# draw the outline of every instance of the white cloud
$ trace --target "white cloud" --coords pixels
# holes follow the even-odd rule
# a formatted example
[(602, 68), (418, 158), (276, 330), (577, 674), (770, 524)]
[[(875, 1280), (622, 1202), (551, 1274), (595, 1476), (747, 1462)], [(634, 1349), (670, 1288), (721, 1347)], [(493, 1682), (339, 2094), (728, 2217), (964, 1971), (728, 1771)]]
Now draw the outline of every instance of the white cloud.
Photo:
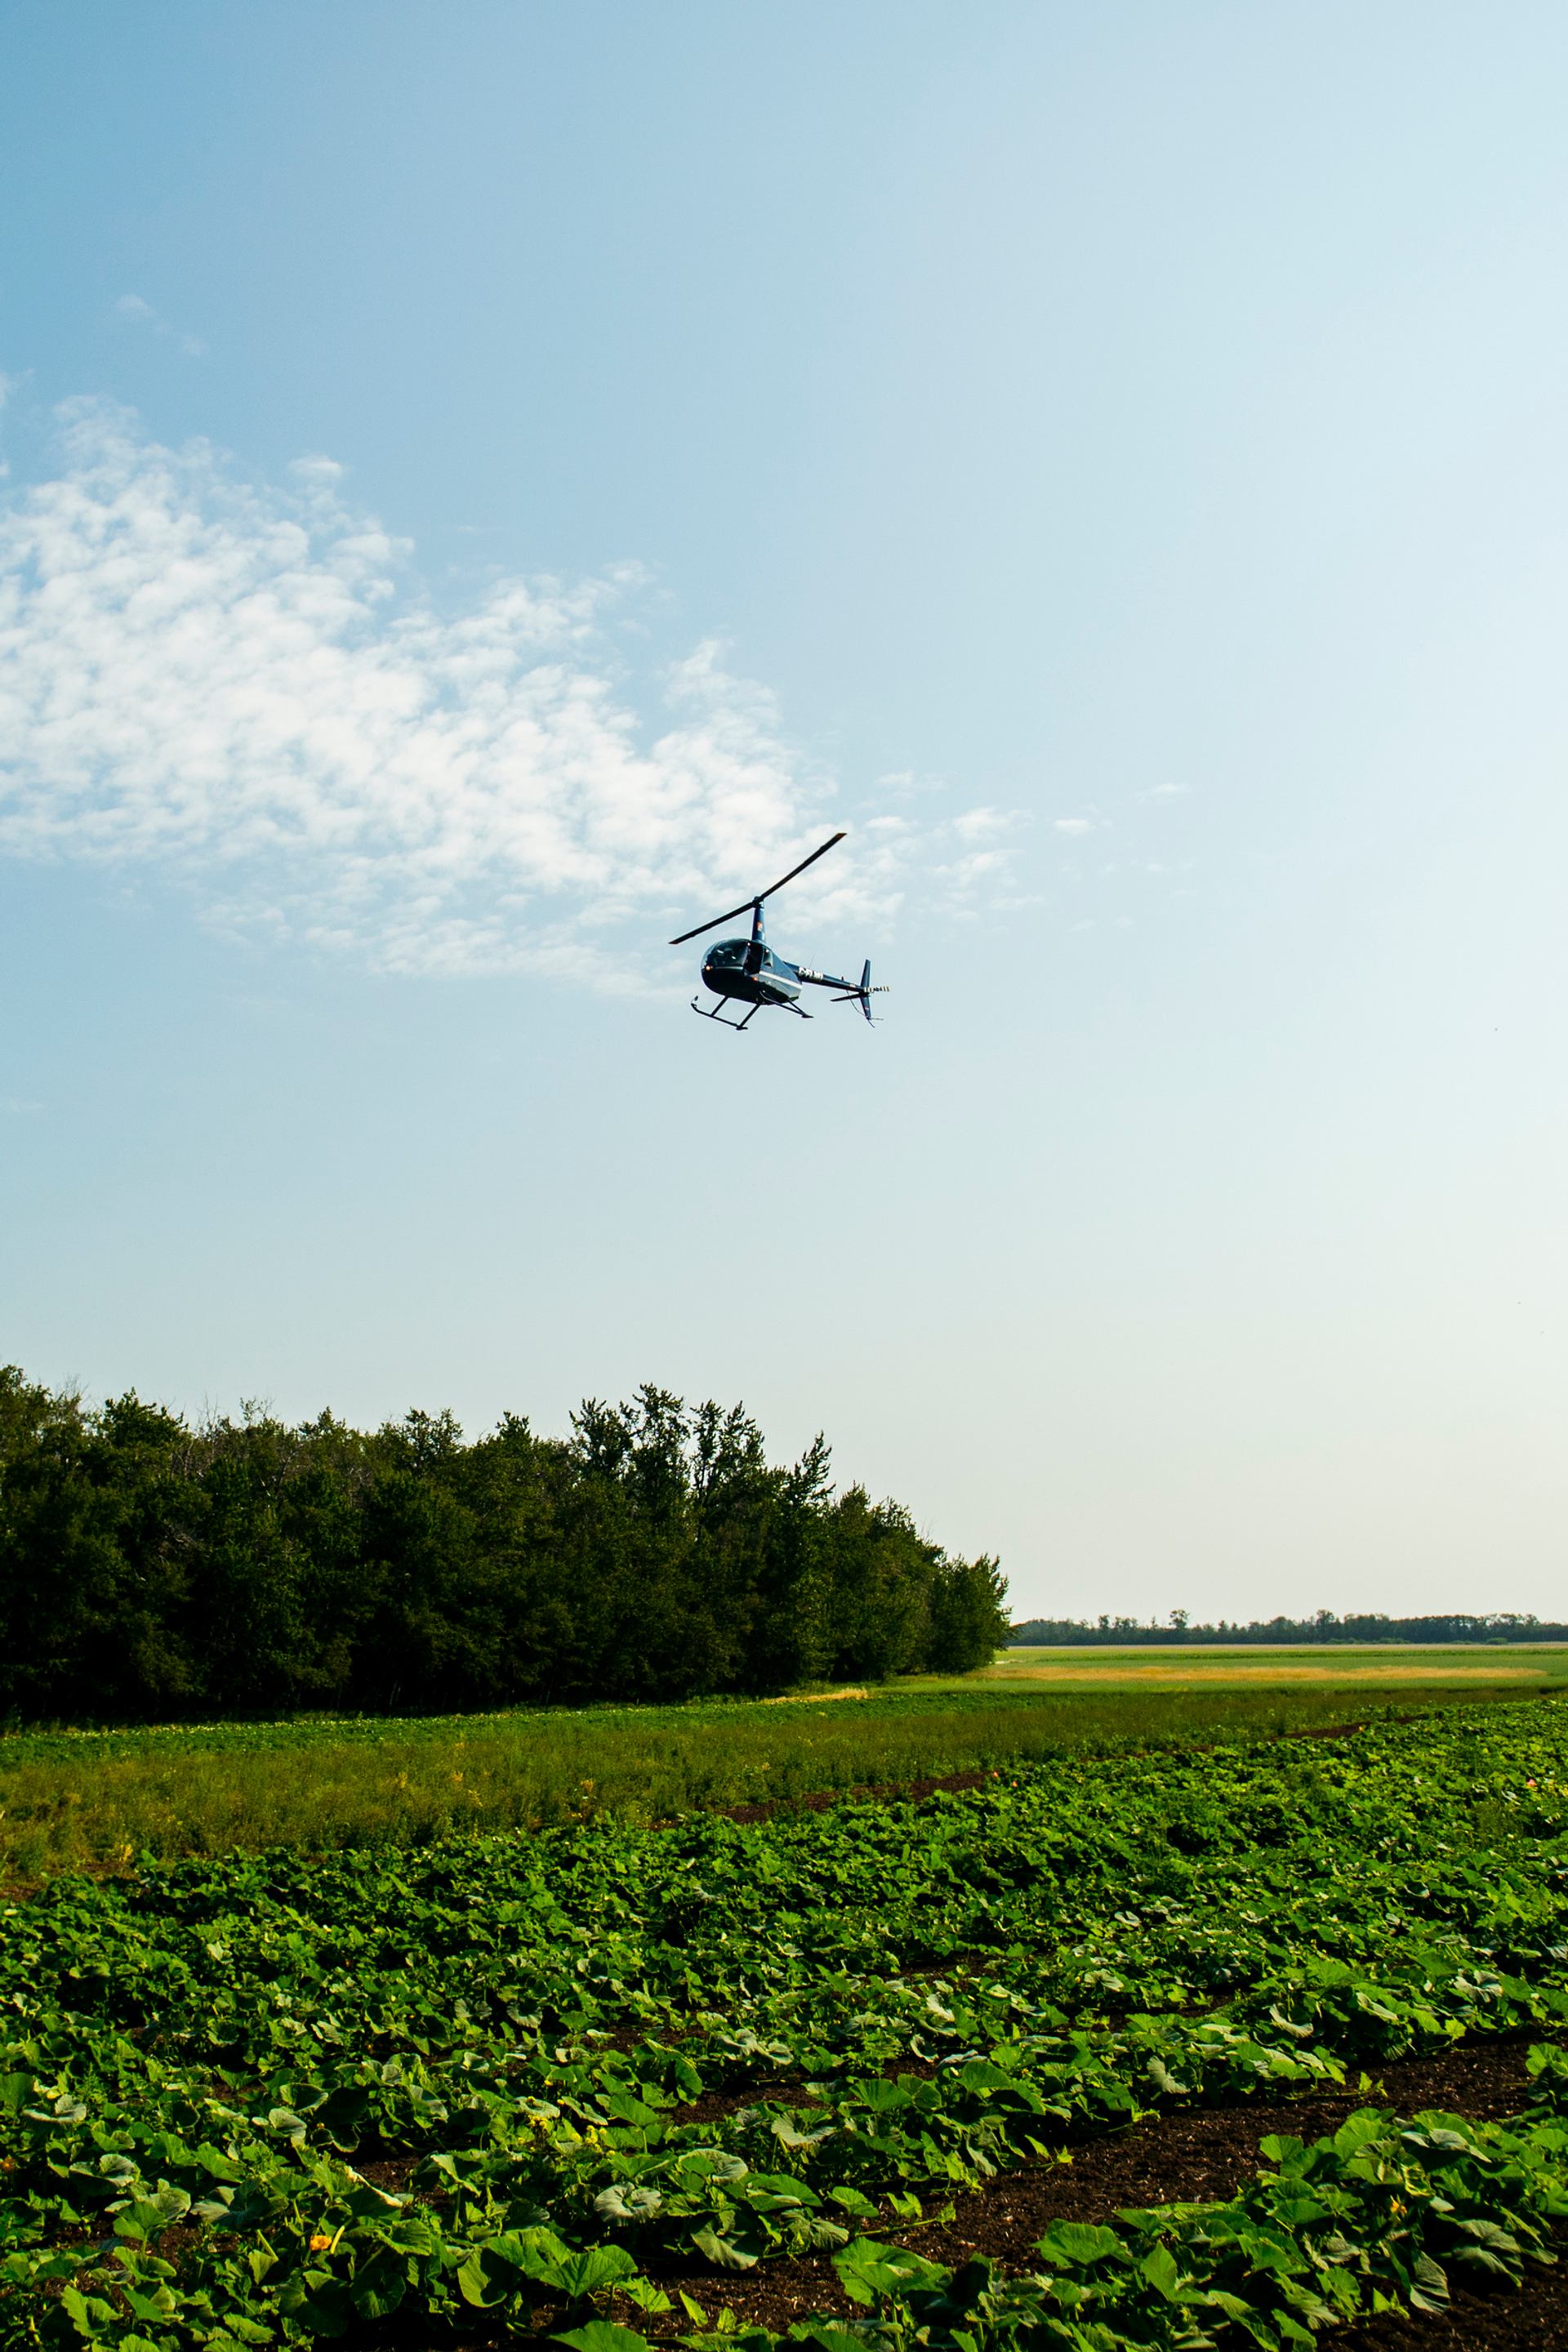
[(953, 821), (953, 830), (961, 840), (966, 843), (992, 839), (1013, 829), (1020, 822), (1019, 813), (1000, 811), (990, 806), (981, 806), (964, 813)]
[(1088, 834), (1094, 829), (1092, 820), (1083, 815), (1054, 819), (1054, 829), (1058, 833), (1071, 836), (1080, 836)]
[(1175, 782), (1163, 782), (1140, 796), (1145, 799), (1161, 799), (1185, 796), (1189, 789), (1185, 784)]
[(129, 293), (120, 297), (115, 305), (116, 313), (122, 318), (144, 326), (162, 338), (174, 341), (186, 357), (199, 358), (206, 356), (207, 346), (201, 339), (173, 325), (139, 294)]
[[(189, 880), (209, 921), (350, 952), (388, 970), (576, 969), (585, 936), (629, 914), (658, 933), (772, 878), (819, 838), (821, 779), (801, 773), (766, 691), (728, 675), (715, 644), (701, 645), (656, 680), (657, 725), (644, 724), (612, 630), (642, 581), (635, 566), (586, 581), (500, 579), (464, 611), (445, 614), (412, 583), (409, 548), (345, 505), (333, 460), (300, 460), (285, 490), (247, 487), (205, 443), (173, 451), (145, 440), (124, 412), (85, 402), (61, 411), (66, 461), (57, 477), (0, 505), (0, 853), (158, 863)], [(875, 819), (801, 886), (824, 915), (886, 909), (922, 873), (945, 905), (992, 881), (1001, 818), (979, 810), (946, 824)]]

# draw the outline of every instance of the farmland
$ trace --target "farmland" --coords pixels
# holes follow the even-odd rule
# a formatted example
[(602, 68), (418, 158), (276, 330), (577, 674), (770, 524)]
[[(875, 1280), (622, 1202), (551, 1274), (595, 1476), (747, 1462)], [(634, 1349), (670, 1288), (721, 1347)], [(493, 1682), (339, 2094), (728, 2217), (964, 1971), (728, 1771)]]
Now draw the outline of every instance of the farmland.
[(488, 1715), (342, 1718), (0, 1736), (0, 1885), (28, 1885), (59, 1868), (126, 1869), (142, 1853), (163, 1861), (282, 1843), (314, 1850), (385, 1843), (415, 1845), (463, 1832), (566, 1825), (609, 1814), (650, 1824), (700, 1809), (788, 1802), (820, 1792), (942, 1778), (1069, 1752), (1109, 1753), (1148, 1743), (1181, 1745), (1341, 1724), (1384, 1710), (1535, 1692), (1568, 1676), (1568, 1649), (1442, 1649), (1414, 1652), (1246, 1653), (1008, 1652), (977, 1677), (907, 1677), (778, 1701), (721, 1700), (665, 1706), (505, 1711)]
[(1245, 1646), (1008, 1648), (984, 1675), (987, 1682), (1036, 1685), (1063, 1690), (1112, 1687), (1127, 1692), (1181, 1689), (1198, 1693), (1266, 1686), (1272, 1689), (1309, 1687), (1392, 1696), (1408, 1690), (1537, 1691), (1568, 1686), (1568, 1644), (1546, 1643)]
[[(1568, 2189), (1568, 1697), (1447, 1706), (1331, 1738), (1265, 1738), (1245, 1688), (1227, 1727), (1184, 1715), (1169, 1739), (1080, 1713), (1085, 1743), (987, 1768), (976, 1785), (924, 1798), (648, 1825), (618, 1813), (538, 1830), (146, 1863), (126, 1876), (61, 1875), (0, 1914), (0, 2344), (218, 2347), (311, 2341), (417, 2347), (560, 2336), (578, 2352), (637, 2352), (638, 2343), (905, 2347), (1299, 2345), (1327, 2325), (1414, 2311), (1439, 2342), (1478, 2344), (1521, 2281), (1532, 2296)], [(860, 1701), (773, 1709), (773, 1738), (833, 1737)], [(235, 1733), (235, 1753), (309, 1758), (321, 1732)], [(983, 1737), (1041, 1701), (1001, 1689), (972, 1696)], [(929, 1718), (916, 1691), (880, 1727)], [(143, 1757), (181, 1735), (142, 1733)]]

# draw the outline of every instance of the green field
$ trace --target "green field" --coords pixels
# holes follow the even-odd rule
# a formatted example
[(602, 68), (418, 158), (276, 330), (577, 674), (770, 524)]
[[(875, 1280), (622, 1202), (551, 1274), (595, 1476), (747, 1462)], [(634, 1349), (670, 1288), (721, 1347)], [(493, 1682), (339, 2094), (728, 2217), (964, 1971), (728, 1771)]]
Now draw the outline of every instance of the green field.
[[(745, 1824), (710, 1814), (658, 1830), (623, 1821), (453, 1839), (423, 1851), (237, 1853), (99, 1879), (67, 1876), (0, 1911), (0, 2345), (57, 2352), (224, 2352), (337, 2340), (350, 2352), (554, 2339), (575, 2352), (766, 2352), (803, 2341), (819, 2352), (1285, 2352), (1378, 2312), (1438, 2311), (1465, 2281), (1504, 2292), (1530, 2280), (1568, 2208), (1568, 1697), (1390, 1717), (1331, 1741), (1232, 1738), (1204, 1754), (1115, 1732), (1117, 1753), (1073, 1748), (921, 1802), (854, 1802)], [(1157, 2150), (1203, 2116), (1300, 2099), (1332, 2117), (1302, 2138), (1273, 2123), (1236, 2189), (1207, 2204), (1119, 2200), (1007, 2253), (1011, 2182), (1029, 2170), (1051, 2183), (1142, 2120)], [(1520, 2053), (1504, 2121), (1384, 2097), (1384, 2072), (1490, 2036)], [(230, 1734), (184, 1756), (303, 1765), (381, 1745), (378, 1727), (294, 1727)], [(29, 1744), (37, 1753), (170, 1764), (181, 1734)], [(968, 1694), (970, 1738), (984, 1741), (1068, 1702)], [(773, 1708), (775, 1742), (857, 1719), (859, 1700)], [(869, 1701), (859, 1721), (919, 1736), (921, 1693)], [(691, 1716), (711, 1755), (755, 1726), (756, 1708)], [(450, 1756), (451, 1725), (396, 1727), (408, 1758)], [(955, 2196), (967, 2200), (962, 2259), (921, 2252), (952, 2221)], [(584, 1740), (628, 1720), (571, 1717)], [(767, 2303), (786, 2273), (805, 2300)], [(1091, 1693), (1083, 1724), (1115, 1725)]]
[(1108, 1753), (1146, 1745), (1212, 1744), (1483, 1697), (1515, 1696), (1568, 1681), (1568, 1648), (1472, 1650), (1010, 1652), (977, 1676), (921, 1679), (781, 1701), (731, 1701), (421, 1718), (325, 1719), (107, 1731), (15, 1732), (0, 1737), (0, 1884), (26, 1886), (62, 1868), (132, 1869), (142, 1854), (166, 1859), (286, 1843), (315, 1850), (384, 1843), (416, 1844), (465, 1832), (570, 1823), (608, 1814), (648, 1823), (700, 1811), (1007, 1766), (1076, 1750)]
[(1568, 1643), (1485, 1643), (1349, 1645), (1111, 1645), (1063, 1648), (1022, 1647), (1006, 1650), (982, 1678), (1063, 1688), (1114, 1687), (1130, 1691), (1262, 1687), (1335, 1689), (1346, 1692), (1481, 1689), (1542, 1690), (1568, 1686)]

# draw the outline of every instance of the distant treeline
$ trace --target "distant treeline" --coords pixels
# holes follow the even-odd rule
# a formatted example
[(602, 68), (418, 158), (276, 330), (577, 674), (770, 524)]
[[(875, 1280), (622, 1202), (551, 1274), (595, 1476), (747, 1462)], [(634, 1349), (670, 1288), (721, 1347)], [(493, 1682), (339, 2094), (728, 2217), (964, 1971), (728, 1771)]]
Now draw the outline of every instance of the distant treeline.
[(1325, 1610), (1300, 1621), (1281, 1616), (1267, 1621), (1189, 1624), (1184, 1612), (1177, 1611), (1163, 1624), (1101, 1615), (1097, 1622), (1031, 1619), (1013, 1626), (1006, 1639), (1013, 1645), (1065, 1646), (1083, 1645), (1210, 1644), (1402, 1643), (1568, 1641), (1568, 1624), (1541, 1622), (1534, 1615), (1506, 1612), (1481, 1614), (1458, 1613), (1406, 1618), (1371, 1613), (1341, 1618)]
[(98, 1409), (0, 1370), (0, 1716), (85, 1721), (330, 1710), (458, 1710), (520, 1703), (770, 1693), (812, 1678), (875, 1679), (917, 1670), (969, 1671), (1007, 1638), (1004, 1582), (994, 1559), (957, 1560), (921, 1537), (906, 1510), (853, 1486), (835, 1494), (821, 1438), (793, 1466), (770, 1465), (757, 1427), (740, 1407), (696, 1406), (648, 1386), (627, 1406), (584, 1402), (565, 1439), (540, 1437), (516, 1416), (470, 1444), (450, 1415), (417, 1412), (368, 1433), (325, 1414), (298, 1428), (260, 1412), (195, 1425), (130, 1393)]

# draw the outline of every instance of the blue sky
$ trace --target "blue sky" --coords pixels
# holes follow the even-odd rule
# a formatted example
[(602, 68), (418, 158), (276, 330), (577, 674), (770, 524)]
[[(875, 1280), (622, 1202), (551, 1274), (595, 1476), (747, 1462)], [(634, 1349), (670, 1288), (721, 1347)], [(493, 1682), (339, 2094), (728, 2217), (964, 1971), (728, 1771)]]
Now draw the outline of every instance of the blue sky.
[[(1001, 1551), (1021, 1609), (1564, 1608), (1563, 929), (1568, 337), (1568, 25), (1554, 8), (770, 5), (95, 5), (0, 13), (0, 1351), (41, 1376), (204, 1407), (379, 1416), (449, 1402), (473, 1430), (511, 1407), (557, 1429), (578, 1397), (660, 1383), (749, 1402), (781, 1452), (826, 1429), (841, 1472), (902, 1497), (942, 1540)], [(843, 825), (849, 838), (774, 909), (781, 947), (889, 982), (876, 1034), (844, 1010), (721, 1037), (686, 1013), (697, 958), (662, 944)]]

